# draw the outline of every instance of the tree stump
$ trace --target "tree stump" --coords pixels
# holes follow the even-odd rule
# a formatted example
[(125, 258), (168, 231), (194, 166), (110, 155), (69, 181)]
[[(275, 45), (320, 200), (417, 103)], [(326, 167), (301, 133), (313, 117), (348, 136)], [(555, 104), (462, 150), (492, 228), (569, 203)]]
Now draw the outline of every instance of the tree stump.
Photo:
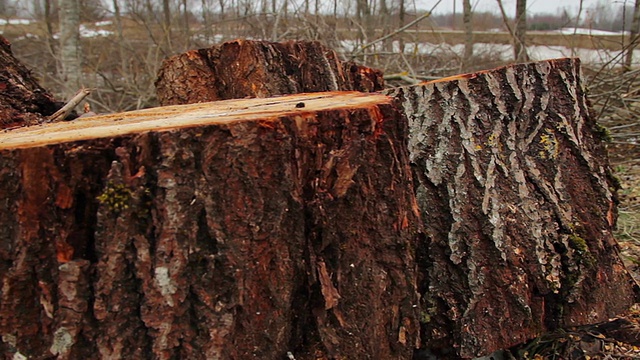
[(11, 51), (10, 44), (5, 38), (0, 35), (0, 80), (0, 129), (21, 126), (38, 124), (44, 121), (45, 117), (51, 115), (60, 108), (63, 104), (56, 103), (52, 95), (40, 86), (31, 73), (23, 64), (14, 57)]
[(157, 95), (160, 105), (186, 104), (219, 100), (250, 97), (260, 98), (308, 92), (343, 91), (353, 90), (367, 92), (383, 90), (384, 82), (381, 72), (350, 62), (340, 62), (337, 53), (316, 41), (294, 41), (282, 43), (264, 41), (236, 40), (206, 49), (194, 50), (172, 57), (164, 61), (156, 81)]
[[(335, 92), (168, 107), (13, 130), (0, 133), (0, 274), (3, 286), (0, 295), (0, 351), (7, 358), (200, 358), (205, 359), (286, 358), (289, 353), (297, 359), (348, 358), (410, 359), (415, 345), (454, 358), (470, 358), (512, 346), (557, 327), (596, 323), (626, 309), (634, 300), (633, 284), (618, 257), (612, 231), (616, 218), (615, 187), (600, 137), (602, 133), (590, 115), (575, 58), (507, 67), (384, 92), (389, 95)], [(158, 95), (164, 104), (351, 88), (369, 91), (379, 89), (378, 74), (362, 67), (345, 74), (343, 65), (315, 43), (303, 45), (237, 41), (213, 49), (191, 52), (166, 61), (158, 81)], [(415, 196), (409, 160), (413, 162), (418, 201)]]
[[(627, 309), (634, 301), (634, 284), (617, 255), (617, 245), (611, 234), (616, 216), (615, 182), (612, 177), (598, 127), (589, 113), (589, 106), (581, 84), (579, 60), (558, 59), (457, 76), (426, 84), (384, 91), (395, 98), (410, 122), (410, 151), (418, 182), (417, 192), (427, 238), (417, 246), (423, 346), (446, 356), (470, 358), (513, 346), (558, 327), (598, 323)], [(193, 93), (229, 93), (224, 86), (212, 81), (193, 84), (194, 75), (173, 79), (179, 94), (185, 82)], [(265, 57), (242, 57), (243, 68), (265, 68)], [(230, 96), (255, 96), (254, 86), (237, 87)], [(215, 60), (207, 68), (227, 68)], [(172, 90), (166, 87), (159, 91), (169, 94)]]
[(418, 246), (423, 339), (427, 348), (454, 349), (456, 356), (467, 358), (510, 347), (555, 328), (598, 323), (624, 311), (634, 302), (633, 283), (618, 256), (618, 246), (611, 233), (616, 221), (616, 182), (611, 173), (602, 139), (605, 132), (593, 121), (580, 76), (579, 59), (559, 59), (527, 64), (515, 65), (414, 86), (389, 90), (387, 94), (395, 97), (408, 117), (410, 130), (409, 148), (418, 184), (417, 195), (427, 237), (426, 241)]
[(0, 276), (3, 282), (0, 297), (0, 352), (7, 358), (95, 359), (100, 358), (147, 359), (286, 359), (289, 352), (297, 359), (359, 358), (410, 359), (418, 340), (415, 248), (419, 222), (408, 159), (406, 122), (387, 96), (352, 92), (293, 95), (272, 99), (250, 99), (142, 110), (0, 132)]

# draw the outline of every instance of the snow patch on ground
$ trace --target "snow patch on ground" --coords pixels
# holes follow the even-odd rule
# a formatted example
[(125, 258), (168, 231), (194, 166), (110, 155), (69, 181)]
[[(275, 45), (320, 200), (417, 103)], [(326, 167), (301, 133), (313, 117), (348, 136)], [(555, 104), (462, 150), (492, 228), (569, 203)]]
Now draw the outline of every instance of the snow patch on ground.
[(192, 40), (199, 42), (201, 42), (215, 44), (223, 42), (223, 39), (225, 39), (225, 36), (221, 34), (215, 34), (211, 36), (207, 39), (206, 35), (204, 34), (196, 34), (192, 36)]
[(19, 41), (33, 39), (39, 39), (39, 36), (29, 33), (28, 33), (24, 35), (19, 37), (17, 37), (12, 41)]
[(91, 29), (83, 25), (80, 25), (80, 36), (84, 38), (105, 37), (107, 37), (112, 35), (115, 34), (111, 31), (101, 29), (97, 30)]
[[(598, 65), (605, 64), (611, 62), (612, 64), (619, 63), (624, 55), (622, 51), (616, 50), (596, 49), (598, 50), (577, 48), (573, 49), (562, 46), (536, 46), (527, 46), (527, 52), (532, 60), (542, 60), (567, 57), (580, 57), (583, 63)], [(416, 55), (462, 57), (464, 54), (464, 45), (460, 44), (452, 45), (444, 43), (437, 44), (429, 43), (405, 43), (404, 52), (407, 56)], [(474, 46), (474, 54), (478, 56), (489, 56), (504, 61), (513, 61), (513, 49), (511, 45), (486, 43), (476, 43)], [(354, 41), (341, 41), (341, 47), (345, 54), (349, 54), (360, 46)], [(633, 65), (640, 65), (640, 49), (634, 50)], [(393, 42), (393, 52), (400, 53), (400, 48), (398, 42)], [(383, 51), (379, 48), (373, 51)]]
[(32, 21), (33, 20), (25, 19), (0, 19), (0, 26), (7, 25), (29, 25)]
[[(600, 30), (593, 29), (587, 28), (564, 28), (557, 30), (548, 32), (553, 33), (559, 33), (569, 35), (575, 34), (586, 35), (611, 35), (613, 36), (618, 35), (620, 36), (624, 34), (621, 32), (616, 32)], [(625, 32), (625, 34), (627, 33), (629, 32)]]

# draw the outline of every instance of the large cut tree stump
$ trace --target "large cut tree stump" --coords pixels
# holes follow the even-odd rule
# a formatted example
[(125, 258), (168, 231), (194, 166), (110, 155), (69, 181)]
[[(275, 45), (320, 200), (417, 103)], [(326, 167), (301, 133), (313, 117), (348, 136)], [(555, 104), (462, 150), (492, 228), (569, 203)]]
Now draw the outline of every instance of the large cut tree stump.
[(350, 62), (342, 62), (335, 52), (316, 41), (303, 41), (279, 43), (264, 41), (236, 40), (206, 49), (194, 50), (172, 57), (164, 61), (156, 81), (158, 99), (161, 105), (186, 104), (235, 98), (256, 97), (261, 98), (295, 93), (352, 90), (367, 92), (383, 90), (384, 82), (381, 72)]
[(612, 177), (602, 140), (603, 134), (591, 115), (580, 76), (579, 59), (559, 59), (505, 67), (480, 73), (459, 76), (431, 83), (386, 91), (401, 103), (410, 123), (410, 152), (418, 183), (417, 198), (422, 211), (427, 241), (420, 245), (418, 259), (422, 277), (419, 283), (425, 348), (453, 348), (460, 357), (472, 357), (512, 346), (556, 328), (601, 322), (627, 309), (635, 301), (631, 279), (618, 256), (618, 247), (611, 233), (616, 220), (616, 183)]
[(167, 107), (12, 130), (0, 134), (0, 335), (0, 352), (4, 358), (57, 359), (286, 359), (289, 352), (297, 359), (410, 359), (418, 340), (415, 248), (419, 223), (408, 160), (406, 121), (384, 95), (353, 93), (312, 94)]
[[(624, 310), (634, 301), (633, 285), (619, 258), (612, 230), (616, 220), (615, 187), (597, 126), (589, 113), (577, 59), (563, 59), (507, 67), (384, 92), (389, 95), (335, 92), (168, 107), (6, 131), (0, 134), (0, 351), (6, 358), (105, 358), (284, 359), (351, 358), (410, 359), (415, 346), (453, 358), (470, 358), (514, 345), (558, 327), (596, 323)], [(377, 90), (379, 73), (351, 64), (346, 67), (317, 43), (283, 44), (238, 41), (172, 58), (165, 63), (158, 81), (160, 101), (168, 105), (234, 97), (258, 97), (332, 89)], [(408, 161), (414, 163), (415, 192)]]
[[(597, 323), (627, 309), (634, 301), (633, 285), (617, 254), (617, 245), (611, 234), (616, 218), (615, 187), (597, 126), (590, 114), (580, 78), (580, 67), (577, 59), (560, 59), (523, 65), (517, 65), (384, 92), (394, 97), (407, 116), (410, 126), (410, 154), (417, 173), (419, 205), (423, 213), (426, 238), (417, 248), (420, 271), (421, 314), (423, 346), (454, 357), (475, 357), (513, 346), (558, 327)], [(224, 85), (211, 81), (194, 84), (192, 75), (172, 79), (158, 93), (180, 93), (185, 83), (192, 84), (191, 93), (228, 93)], [(241, 58), (244, 69), (265, 68), (265, 58)], [(229, 96), (256, 96), (252, 86), (239, 86)], [(225, 69), (227, 62), (213, 59), (208, 68)], [(282, 68), (279, 57), (272, 68)]]
[(43, 122), (45, 118), (58, 110), (62, 104), (56, 103), (52, 95), (40, 86), (31, 73), (24, 65), (13, 56), (10, 48), (10, 44), (5, 38), (0, 35), (0, 129), (28, 125), (34, 125)]

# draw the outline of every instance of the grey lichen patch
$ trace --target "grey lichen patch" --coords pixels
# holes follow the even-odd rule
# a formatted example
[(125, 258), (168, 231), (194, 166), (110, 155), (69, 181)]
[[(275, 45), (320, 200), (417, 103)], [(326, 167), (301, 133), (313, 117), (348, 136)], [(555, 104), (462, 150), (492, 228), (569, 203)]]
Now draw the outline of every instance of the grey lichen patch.
[(3, 334), (2, 337), (2, 341), (7, 344), (11, 346), (11, 347), (15, 347), (17, 343), (17, 339), (15, 335), (11, 334)]
[(6, 344), (6, 349), (7, 347), (9, 351), (13, 353), (11, 359), (14, 360), (25, 360), (29, 358), (22, 354), (16, 349), (17, 343), (17, 339), (15, 335), (11, 334), (3, 334), (1, 338), (4, 343)]
[(97, 199), (102, 205), (106, 206), (109, 211), (117, 214), (129, 208), (133, 193), (125, 184), (109, 182), (105, 188), (101, 195), (98, 196)]
[(68, 354), (75, 342), (73, 336), (69, 330), (65, 327), (59, 327), (55, 332), (53, 338), (53, 342), (50, 348), (50, 352), (55, 355), (61, 355)]
[(177, 289), (170, 276), (168, 267), (157, 267), (155, 270), (155, 282), (166, 301), (169, 306), (173, 307), (174, 303), (172, 295), (176, 293)]

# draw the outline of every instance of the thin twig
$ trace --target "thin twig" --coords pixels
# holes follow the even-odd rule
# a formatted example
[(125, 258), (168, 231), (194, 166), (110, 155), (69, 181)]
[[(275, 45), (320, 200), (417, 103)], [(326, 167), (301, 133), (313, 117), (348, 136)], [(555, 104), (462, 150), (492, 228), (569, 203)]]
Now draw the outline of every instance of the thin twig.
[(86, 88), (82, 88), (60, 109), (48, 118), (47, 118), (46, 122), (56, 122), (64, 120), (82, 100), (86, 97), (91, 93), (91, 89)]
[(388, 34), (370, 42), (366, 44), (361, 47), (351, 55), (351, 61), (360, 54), (366, 49), (375, 44), (383, 41), (398, 34), (403, 32), (412, 26), (423, 20), (431, 16), (433, 10), (439, 5), (442, 0), (438, 0), (434, 6), (431, 9), (420, 16), (406, 25)]
[(401, 73), (387, 75), (384, 75), (384, 79), (385, 81), (394, 80), (401, 80), (412, 85), (420, 83), (420, 80), (417, 79), (408, 75), (408, 72), (405, 72)]

